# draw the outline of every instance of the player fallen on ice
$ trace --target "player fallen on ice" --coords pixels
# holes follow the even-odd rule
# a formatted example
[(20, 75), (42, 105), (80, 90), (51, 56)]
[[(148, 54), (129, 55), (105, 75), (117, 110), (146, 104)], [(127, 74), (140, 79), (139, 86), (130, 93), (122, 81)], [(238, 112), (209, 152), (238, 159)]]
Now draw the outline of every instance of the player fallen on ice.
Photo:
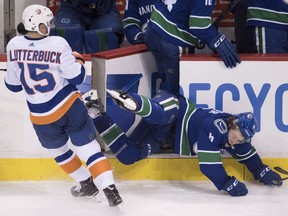
[(152, 154), (158, 151), (162, 143), (173, 141), (174, 153), (182, 155), (198, 156), (199, 164), (201, 172), (210, 179), (219, 191), (226, 191), (232, 196), (243, 196), (247, 194), (248, 190), (244, 183), (239, 181), (235, 177), (228, 174), (222, 164), (221, 151), (223, 149), (227, 150), (238, 162), (245, 165), (255, 178), (265, 185), (281, 187), (282, 183), (281, 176), (264, 164), (251, 143), (251, 140), (258, 128), (258, 124), (254, 115), (250, 112), (245, 112), (237, 114), (231, 114), (213, 109), (196, 108), (192, 101), (182, 96), (178, 98), (174, 95), (160, 90), (152, 99), (133, 93), (127, 93), (120, 90), (106, 90), (117, 103), (121, 107), (141, 117), (141, 121), (134, 129), (131, 135), (127, 136), (121, 129), (106, 113), (100, 99), (91, 100), (86, 103), (89, 112), (100, 135), (110, 149), (116, 156), (119, 161), (127, 165), (131, 164), (148, 157)]

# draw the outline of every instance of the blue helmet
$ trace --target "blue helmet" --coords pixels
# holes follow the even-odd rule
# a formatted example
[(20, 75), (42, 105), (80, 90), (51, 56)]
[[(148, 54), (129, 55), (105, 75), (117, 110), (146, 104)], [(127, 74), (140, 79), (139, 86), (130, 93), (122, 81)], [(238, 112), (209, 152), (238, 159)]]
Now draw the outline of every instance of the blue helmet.
[(253, 137), (257, 130), (259, 125), (253, 113), (249, 112), (245, 112), (234, 116), (236, 117), (235, 123), (237, 123), (241, 132), (245, 139), (245, 140), (250, 139)]

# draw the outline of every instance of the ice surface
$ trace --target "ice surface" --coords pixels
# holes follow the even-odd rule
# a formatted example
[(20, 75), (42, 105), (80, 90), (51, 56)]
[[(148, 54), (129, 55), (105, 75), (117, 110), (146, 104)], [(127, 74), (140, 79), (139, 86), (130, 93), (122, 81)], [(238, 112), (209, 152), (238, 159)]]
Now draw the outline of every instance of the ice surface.
[(102, 202), (98, 204), (95, 200), (84, 198), (75, 198), (70, 195), (70, 188), (75, 184), (70, 181), (44, 181), (42, 182), (0, 182), (0, 216), (177, 216), (227, 216), (283, 216), (288, 215), (288, 187), (286, 181), (281, 188), (270, 188), (254, 182), (245, 182), (248, 188), (249, 192), (245, 197), (231, 197), (225, 192), (221, 192), (217, 191), (213, 184), (207, 181), (119, 181), (116, 182), (119, 191), (124, 201), (119, 207), (109, 207), (102, 191), (98, 196)]

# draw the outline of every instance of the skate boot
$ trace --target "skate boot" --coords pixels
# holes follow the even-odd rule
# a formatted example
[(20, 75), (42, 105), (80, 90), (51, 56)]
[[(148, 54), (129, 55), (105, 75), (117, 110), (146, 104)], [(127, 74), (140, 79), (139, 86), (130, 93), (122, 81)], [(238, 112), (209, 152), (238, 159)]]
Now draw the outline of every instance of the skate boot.
[(136, 111), (137, 109), (137, 104), (132, 97), (129, 96), (127, 92), (120, 90), (112, 90), (106, 89), (106, 90), (108, 93), (117, 104), (123, 108), (130, 111)]
[(109, 204), (110, 207), (111, 205), (111, 207), (119, 205), (121, 202), (122, 204), (122, 199), (119, 194), (119, 193), (114, 184), (109, 186), (104, 189), (103, 188), (104, 194), (105, 194)]
[(95, 118), (101, 116), (105, 114), (105, 110), (100, 98), (99, 98), (96, 90), (94, 89), (92, 89), (82, 95), (82, 99), (84, 100), (85, 104), (88, 109), (88, 113), (90, 117), (94, 119)]
[(98, 94), (97, 91), (98, 90), (92, 89), (90, 90), (81, 96), (84, 101), (87, 102), (87, 101), (94, 100), (98, 98)]
[(98, 99), (91, 100), (87, 102), (85, 103), (87, 104), (85, 104), (88, 109), (88, 113), (91, 118), (94, 119), (103, 115), (106, 113), (104, 109), (104, 104), (103, 106), (102, 102), (100, 98), (96, 98)]
[(79, 183), (81, 184), (78, 186), (73, 186), (71, 189), (71, 194), (75, 197), (92, 197), (96, 196), (99, 192), (98, 188), (96, 186), (93, 181), (93, 179), (94, 178), (90, 177), (86, 180)]

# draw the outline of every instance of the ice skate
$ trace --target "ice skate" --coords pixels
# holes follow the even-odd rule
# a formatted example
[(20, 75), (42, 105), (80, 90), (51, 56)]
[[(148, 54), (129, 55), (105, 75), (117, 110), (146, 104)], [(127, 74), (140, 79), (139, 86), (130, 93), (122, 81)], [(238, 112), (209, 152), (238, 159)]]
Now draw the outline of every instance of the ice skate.
[(137, 107), (137, 103), (133, 100), (133, 98), (129, 96), (127, 92), (120, 90), (112, 90), (106, 89), (106, 90), (111, 97), (116, 101), (118, 105), (127, 110), (132, 111), (136, 111)]
[(81, 184), (78, 186), (73, 186), (71, 189), (71, 194), (75, 197), (95, 197), (99, 192), (98, 188), (96, 186), (93, 181), (93, 178), (91, 177), (86, 180), (79, 183)]
[(88, 113), (91, 118), (93, 118), (93, 119), (103, 115), (105, 112), (104, 106), (100, 98), (98, 98), (98, 95), (96, 90), (93, 89), (87, 92), (83, 95), (82, 96), (83, 101), (84, 99), (85, 104), (88, 109)]
[(93, 89), (90, 90), (84, 94), (82, 95), (82, 99), (86, 102), (91, 100), (95, 100), (98, 99), (98, 95), (97, 90)]
[(95, 118), (99, 117), (105, 114), (106, 113), (104, 109), (104, 104), (103, 106), (102, 102), (100, 98), (96, 98), (98, 99), (87, 101), (89, 102), (85, 102), (87, 103), (85, 104), (88, 109), (88, 113), (90, 117), (94, 119)]
[(111, 207), (119, 205), (121, 202), (122, 204), (122, 199), (119, 194), (118, 190), (117, 190), (115, 185), (114, 184), (109, 186), (104, 189), (103, 190), (104, 194), (105, 194), (109, 204), (110, 207), (111, 205)]

